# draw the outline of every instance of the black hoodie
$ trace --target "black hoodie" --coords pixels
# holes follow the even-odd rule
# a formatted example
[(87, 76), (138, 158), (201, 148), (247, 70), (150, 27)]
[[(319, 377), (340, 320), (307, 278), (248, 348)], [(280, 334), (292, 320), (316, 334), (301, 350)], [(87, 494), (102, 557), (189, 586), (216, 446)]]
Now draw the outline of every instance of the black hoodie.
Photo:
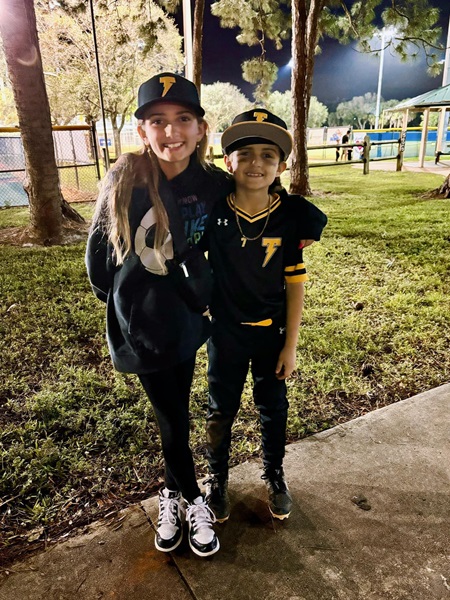
[[(86, 264), (89, 277), (95, 295), (107, 304), (107, 340), (114, 367), (119, 371), (141, 374), (165, 369), (190, 358), (209, 336), (209, 319), (191, 310), (179, 295), (171, 275), (157, 275), (146, 269), (143, 260), (136, 254), (137, 232), (145, 215), (149, 213), (152, 205), (146, 188), (134, 187), (132, 193), (129, 214), (132, 244), (132, 250), (120, 267), (114, 266), (112, 246), (108, 243), (106, 233), (99, 227), (95, 228), (89, 236), (86, 253)], [(164, 186), (169, 186), (179, 208), (185, 228), (186, 238), (194, 244), (202, 235), (207, 217), (216, 201), (230, 191), (233, 185), (229, 177), (223, 170), (213, 167), (205, 169), (192, 158), (188, 168), (172, 180), (163, 182), (160, 192), (164, 203)], [(151, 246), (149, 231), (144, 234), (145, 244)], [(151, 247), (144, 250), (151, 254)]]

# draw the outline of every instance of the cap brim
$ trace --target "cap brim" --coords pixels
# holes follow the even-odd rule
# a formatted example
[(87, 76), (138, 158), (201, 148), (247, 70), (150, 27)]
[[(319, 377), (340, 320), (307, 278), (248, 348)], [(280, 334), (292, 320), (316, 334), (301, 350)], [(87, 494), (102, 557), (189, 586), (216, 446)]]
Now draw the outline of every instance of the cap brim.
[(204, 109), (199, 106), (193, 104), (180, 99), (175, 98), (158, 98), (154, 100), (148, 102), (144, 104), (135, 111), (134, 116), (138, 119), (142, 119), (145, 115), (146, 111), (153, 105), (159, 103), (165, 103), (178, 104), (186, 107), (191, 110), (197, 115), (201, 117), (205, 115)]
[(224, 132), (221, 139), (221, 143), (224, 154), (231, 145), (238, 141), (245, 140), (245, 138), (252, 138), (257, 137), (265, 139), (270, 142), (275, 144), (281, 148), (286, 159), (292, 151), (293, 142), (291, 134), (285, 129), (272, 123), (249, 121), (233, 124)]

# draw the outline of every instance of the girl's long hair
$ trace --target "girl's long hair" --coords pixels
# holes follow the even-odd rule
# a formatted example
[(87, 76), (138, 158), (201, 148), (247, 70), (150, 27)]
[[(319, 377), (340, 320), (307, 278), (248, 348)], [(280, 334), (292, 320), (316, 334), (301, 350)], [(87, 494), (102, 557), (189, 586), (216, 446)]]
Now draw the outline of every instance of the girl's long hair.
[[(138, 153), (128, 153), (120, 156), (116, 162), (107, 173), (101, 185), (92, 222), (91, 231), (100, 228), (107, 236), (108, 242), (112, 245), (115, 265), (121, 265), (132, 250), (132, 243), (129, 219), (129, 212), (133, 187), (147, 188), (152, 205), (155, 211), (155, 219), (156, 223), (154, 247), (157, 260), (163, 273), (167, 272), (165, 264), (165, 256), (161, 253), (161, 248), (165, 241), (169, 230), (169, 219), (158, 189), (162, 173), (156, 156), (150, 147), (145, 147)], [(197, 146), (197, 159), (203, 167), (207, 169), (206, 156), (208, 141), (208, 127), (205, 121), (198, 119), (206, 124), (205, 134)]]

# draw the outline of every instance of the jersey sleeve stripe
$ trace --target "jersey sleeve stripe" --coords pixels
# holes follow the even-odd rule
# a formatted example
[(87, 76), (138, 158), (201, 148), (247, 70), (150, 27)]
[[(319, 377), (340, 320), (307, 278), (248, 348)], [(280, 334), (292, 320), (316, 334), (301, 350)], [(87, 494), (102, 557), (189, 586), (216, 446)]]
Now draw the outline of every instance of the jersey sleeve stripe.
[(293, 266), (289, 266), (285, 267), (284, 271), (287, 275), (287, 273), (291, 273), (297, 271), (305, 271), (306, 273), (305, 264), (303, 263), (298, 263), (297, 265)]
[(296, 283), (305, 282), (309, 280), (307, 273), (302, 274), (290, 276), (285, 276), (285, 279), (286, 283)]

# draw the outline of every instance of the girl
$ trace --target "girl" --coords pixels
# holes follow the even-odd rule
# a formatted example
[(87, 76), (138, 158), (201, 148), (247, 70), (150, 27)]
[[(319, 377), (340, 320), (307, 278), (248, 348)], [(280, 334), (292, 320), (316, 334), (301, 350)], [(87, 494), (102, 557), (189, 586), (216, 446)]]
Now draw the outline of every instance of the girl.
[(182, 540), (184, 518), (188, 522), (190, 547), (198, 556), (210, 556), (219, 550), (219, 542), (212, 526), (215, 520), (198, 487), (189, 440), (189, 396), (197, 350), (209, 336), (209, 319), (189, 308), (181, 296), (172, 276), (167, 270), (166, 261), (177, 256), (177, 244), (170, 233), (175, 231), (175, 221), (181, 221), (188, 243), (193, 244), (201, 237), (206, 220), (216, 199), (227, 194), (231, 186), (226, 172), (204, 163), (207, 141), (207, 127), (195, 85), (181, 76), (163, 72), (140, 85), (138, 96), (138, 131), (144, 145), (142, 153), (122, 155), (106, 176), (98, 201), (88, 241), (86, 261), (89, 278), (96, 296), (107, 304), (107, 339), (114, 366), (118, 371), (137, 374), (153, 406), (160, 430), (165, 466), (165, 487), (159, 492), (159, 517), (155, 543), (157, 549), (164, 552), (174, 550)]

